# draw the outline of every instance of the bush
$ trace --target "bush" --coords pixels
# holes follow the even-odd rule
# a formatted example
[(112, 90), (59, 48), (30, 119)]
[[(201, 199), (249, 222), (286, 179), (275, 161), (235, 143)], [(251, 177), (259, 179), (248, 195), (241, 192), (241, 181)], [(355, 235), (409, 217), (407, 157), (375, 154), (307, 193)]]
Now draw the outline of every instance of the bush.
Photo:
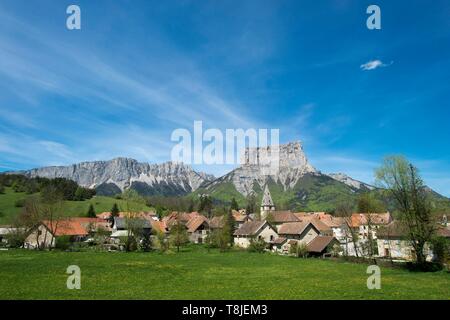
[(408, 262), (406, 263), (406, 267), (409, 271), (418, 272), (435, 272), (439, 271), (443, 269), (443, 265), (439, 263), (433, 262), (427, 262), (420, 264), (413, 262)]
[(261, 239), (256, 240), (252, 239), (248, 248), (248, 251), (252, 252), (256, 252), (260, 253), (264, 252), (267, 247), (267, 244)]
[(299, 257), (306, 258), (308, 254), (308, 252), (306, 244), (302, 243), (295, 243), (291, 245), (290, 248), (289, 252), (295, 256), (295, 257)]
[(56, 238), (56, 241), (55, 248), (62, 250), (68, 250), (71, 246), (72, 243), (71, 238), (70, 236), (60, 236)]
[(15, 201), (14, 205), (19, 208), (20, 207), (24, 207), (25, 203), (25, 199), (19, 199)]
[(9, 247), (14, 248), (19, 248), (23, 247), (24, 243), (25, 243), (26, 235), (24, 232), (18, 232), (16, 233), (11, 233), (5, 236), (5, 238), (7, 241)]
[(436, 258), (436, 262), (442, 264), (444, 264), (447, 260), (449, 256), (449, 252), (450, 248), (449, 244), (446, 238), (442, 237), (437, 237), (432, 240), (432, 249), (434, 254)]

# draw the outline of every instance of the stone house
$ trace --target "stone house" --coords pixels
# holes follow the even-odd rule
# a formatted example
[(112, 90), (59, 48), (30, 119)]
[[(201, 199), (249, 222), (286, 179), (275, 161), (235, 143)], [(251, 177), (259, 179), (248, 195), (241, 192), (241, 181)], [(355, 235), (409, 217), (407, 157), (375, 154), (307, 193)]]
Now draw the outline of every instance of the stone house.
[(264, 221), (248, 221), (244, 223), (241, 227), (234, 232), (234, 245), (244, 248), (248, 248), (250, 245), (252, 240), (262, 240), (268, 244), (273, 242), (278, 236), (276, 229), (270, 225), (267, 221), (263, 220)]
[[(386, 226), (378, 230), (377, 243), (379, 257), (387, 258), (395, 260), (402, 260), (411, 261), (415, 259), (415, 251), (409, 240), (407, 240), (405, 228), (401, 226), (398, 221), (394, 221)], [(446, 238), (450, 241), (450, 228), (443, 226), (437, 226), (437, 235)], [(424, 249), (427, 261), (431, 261), (435, 258), (430, 244), (426, 242)]]
[(313, 240), (316, 237), (320, 235), (320, 231), (314, 226), (314, 224), (308, 221), (301, 222), (290, 222), (281, 224), (278, 229), (278, 234), (282, 237), (286, 238), (289, 240), (295, 240), (299, 244), (307, 244)]
[(207, 237), (209, 232), (209, 226), (208, 219), (205, 217), (201, 215), (192, 218), (186, 223), (187, 231), (189, 236), (189, 240), (194, 243), (205, 243)]

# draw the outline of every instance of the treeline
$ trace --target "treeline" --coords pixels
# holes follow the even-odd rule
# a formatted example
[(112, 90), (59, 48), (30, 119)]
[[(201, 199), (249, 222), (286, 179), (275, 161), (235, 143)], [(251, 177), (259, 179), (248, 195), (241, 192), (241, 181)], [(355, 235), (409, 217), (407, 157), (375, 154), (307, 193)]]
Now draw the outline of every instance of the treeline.
[[(164, 216), (172, 211), (185, 212), (192, 212), (197, 211), (209, 217), (222, 215), (232, 209), (237, 210), (241, 209), (238, 205), (237, 201), (233, 198), (228, 202), (219, 201), (208, 195), (199, 195), (195, 197), (191, 196), (179, 197), (155, 196), (145, 197), (146, 205), (155, 208), (156, 212), (159, 216)], [(248, 213), (254, 213), (260, 210), (256, 203), (256, 198), (253, 196), (249, 196), (247, 200), (247, 204), (246, 208)]]
[(41, 193), (42, 194), (58, 193), (62, 200), (66, 200), (83, 201), (92, 198), (95, 194), (95, 190), (79, 186), (76, 182), (65, 178), (55, 178), (51, 179), (38, 177), (30, 178), (23, 175), (11, 174), (2, 174), (0, 177), (0, 193), (6, 192), (5, 191), (6, 186), (10, 188), (15, 192), (23, 192), (27, 194)]

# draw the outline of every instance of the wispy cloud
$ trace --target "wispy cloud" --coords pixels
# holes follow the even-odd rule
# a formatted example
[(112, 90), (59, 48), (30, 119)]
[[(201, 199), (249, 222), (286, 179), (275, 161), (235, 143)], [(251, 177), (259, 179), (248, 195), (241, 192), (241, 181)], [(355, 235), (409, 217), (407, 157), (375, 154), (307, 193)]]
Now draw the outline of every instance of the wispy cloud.
[(361, 69), (365, 71), (367, 71), (374, 70), (381, 67), (385, 67), (389, 66), (393, 64), (393, 62), (391, 62), (388, 64), (384, 63), (380, 60), (372, 60), (370, 61), (365, 63), (361, 65), (360, 66)]

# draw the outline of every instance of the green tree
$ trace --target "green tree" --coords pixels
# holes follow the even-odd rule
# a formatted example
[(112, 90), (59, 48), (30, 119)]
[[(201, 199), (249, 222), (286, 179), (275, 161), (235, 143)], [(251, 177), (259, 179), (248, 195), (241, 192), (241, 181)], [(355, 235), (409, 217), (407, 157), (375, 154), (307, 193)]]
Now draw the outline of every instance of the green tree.
[(177, 248), (177, 252), (179, 252), (181, 247), (186, 244), (189, 240), (186, 228), (181, 222), (177, 219), (174, 224), (170, 230), (170, 240), (173, 245)]
[(195, 209), (195, 204), (192, 198), (190, 200), (189, 198), (188, 210), (186, 211), (190, 212), (193, 212)]
[(358, 212), (361, 213), (372, 213), (385, 212), (386, 210), (385, 206), (384, 205), (380, 200), (376, 199), (372, 193), (367, 192), (362, 194), (358, 197), (357, 208)]
[(426, 261), (426, 257), (424, 253), (424, 247), (426, 243), (431, 241), (435, 233), (436, 229), (431, 212), (431, 205), (428, 198), (423, 181), (420, 176), (418, 170), (402, 156), (386, 157), (382, 166), (376, 170), (376, 174), (377, 182), (381, 187), (386, 188), (395, 200), (397, 209), (399, 213), (399, 220), (407, 232), (407, 238), (415, 250), (416, 262), (420, 265), (424, 265)]
[(119, 215), (120, 210), (119, 209), (117, 203), (114, 203), (111, 209), (110, 214), (111, 212), (111, 217), (118, 217)]
[(234, 218), (231, 212), (230, 208), (227, 213), (224, 216), (224, 224), (222, 228), (220, 230), (216, 239), (217, 243), (217, 246), (223, 251), (227, 250), (231, 246), (232, 246), (234, 240), (235, 222)]
[(247, 199), (246, 213), (249, 214), (259, 212), (259, 210), (257, 210), (256, 199), (255, 195), (252, 193), (250, 193), (247, 197), (246, 201)]
[(231, 201), (231, 209), (234, 210), (239, 210), (239, 206), (235, 198), (233, 197)]
[(87, 213), (87, 217), (94, 218), (96, 217), (96, 213), (93, 205), (91, 204), (90, 203)]

